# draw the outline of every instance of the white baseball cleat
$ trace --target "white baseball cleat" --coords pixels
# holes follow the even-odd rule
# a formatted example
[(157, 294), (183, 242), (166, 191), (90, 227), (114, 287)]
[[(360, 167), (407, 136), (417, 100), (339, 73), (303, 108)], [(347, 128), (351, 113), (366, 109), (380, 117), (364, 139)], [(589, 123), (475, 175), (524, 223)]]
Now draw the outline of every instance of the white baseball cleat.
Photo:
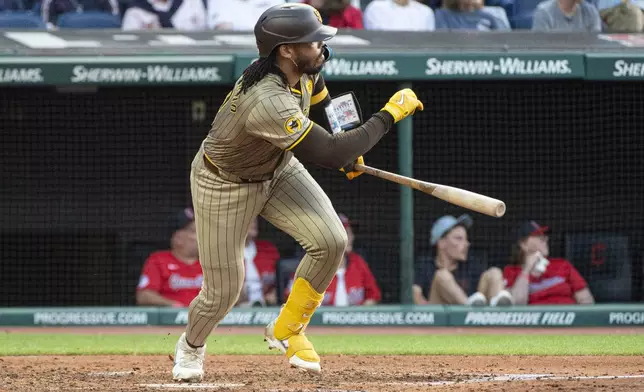
[(175, 347), (173, 373), (173, 381), (200, 382), (203, 378), (204, 373), (203, 368), (205, 357), (206, 345), (199, 348), (193, 348), (188, 345), (186, 340), (185, 331), (179, 339)]

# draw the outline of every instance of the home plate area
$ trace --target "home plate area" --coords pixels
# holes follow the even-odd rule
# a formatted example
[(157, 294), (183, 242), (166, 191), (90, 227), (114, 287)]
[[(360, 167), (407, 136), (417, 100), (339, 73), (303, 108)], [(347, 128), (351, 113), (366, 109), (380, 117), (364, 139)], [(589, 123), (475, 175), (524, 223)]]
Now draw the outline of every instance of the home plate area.
[(80, 390), (101, 391), (285, 391), (366, 391), (385, 392), (438, 390), (446, 391), (644, 391), (644, 358), (640, 356), (577, 356), (410, 356), (373, 355), (363, 356), (333, 355), (323, 356), (323, 374), (310, 375), (289, 367), (282, 355), (213, 355), (206, 358), (206, 375), (202, 383), (176, 383), (171, 380), (171, 362), (167, 356), (25, 356), (0, 358), (0, 391), (76, 391)]

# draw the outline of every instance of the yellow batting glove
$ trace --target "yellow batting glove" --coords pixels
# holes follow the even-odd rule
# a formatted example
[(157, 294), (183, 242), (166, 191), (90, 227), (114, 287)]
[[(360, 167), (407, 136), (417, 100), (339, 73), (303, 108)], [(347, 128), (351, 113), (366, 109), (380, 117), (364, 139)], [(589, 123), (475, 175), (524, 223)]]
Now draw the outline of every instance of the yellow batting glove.
[[(345, 171), (345, 168), (341, 168), (340, 171), (345, 173), (345, 174), (349, 180), (352, 180), (357, 177), (364, 173), (363, 172), (357, 171), (348, 171), (350, 172)], [(353, 163), (355, 164), (364, 164), (364, 160), (363, 156), (361, 156), (357, 158), (356, 162)], [(353, 166), (349, 164), (346, 168), (350, 170)]]
[(407, 88), (395, 93), (388, 102), (382, 109), (390, 113), (393, 117), (396, 123), (410, 115), (414, 114), (417, 109), (422, 111), (424, 108), (423, 104), (418, 99), (415, 93), (411, 89)]

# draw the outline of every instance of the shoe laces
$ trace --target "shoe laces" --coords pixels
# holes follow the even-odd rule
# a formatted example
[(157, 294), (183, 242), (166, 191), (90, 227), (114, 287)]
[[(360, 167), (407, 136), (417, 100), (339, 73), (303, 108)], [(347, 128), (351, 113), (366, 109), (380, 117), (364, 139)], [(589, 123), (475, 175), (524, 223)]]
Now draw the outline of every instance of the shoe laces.
[(191, 350), (185, 350), (183, 355), (182, 362), (188, 362), (192, 363), (196, 362), (200, 366), (204, 365), (203, 364), (203, 359), (201, 355), (199, 355), (198, 350), (194, 349), (189, 349)]

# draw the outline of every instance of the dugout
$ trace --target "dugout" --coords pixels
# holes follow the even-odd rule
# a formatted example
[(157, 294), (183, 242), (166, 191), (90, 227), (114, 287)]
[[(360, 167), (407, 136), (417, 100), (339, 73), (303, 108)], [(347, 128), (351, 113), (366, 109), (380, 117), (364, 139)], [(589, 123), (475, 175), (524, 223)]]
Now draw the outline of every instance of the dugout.
[[(606, 294), (595, 296), (598, 302), (629, 302), (642, 300), (642, 261), (644, 238), (643, 170), (644, 62), (632, 36), (569, 35), (565, 42), (552, 35), (514, 33), (466, 34), (453, 33), (411, 34), (343, 31), (334, 44), (337, 54), (324, 72), (332, 95), (354, 90), (366, 116), (378, 110), (401, 85), (412, 85), (426, 109), (390, 133), (365, 158), (369, 165), (395, 172), (411, 172), (417, 178), (479, 192), (506, 201), (507, 213), (501, 220), (473, 213), (474, 225), (469, 235), (474, 247), (485, 252), (488, 265), (504, 265), (514, 228), (524, 218), (534, 218), (553, 227), (552, 253), (572, 258), (581, 271), (593, 258), (574, 253), (568, 242), (577, 233), (610, 233), (620, 239), (621, 250), (604, 265)], [(194, 154), (229, 86), (253, 57), (252, 38), (244, 34), (222, 35), (185, 33), (199, 45), (160, 44), (159, 33), (138, 32), (131, 46), (115, 40), (112, 31), (84, 32), (84, 41), (97, 43), (90, 47), (73, 44), (64, 49), (38, 46), (34, 41), (0, 38), (0, 47), (12, 55), (0, 57), (1, 171), (0, 204), (0, 306), (133, 305), (133, 290), (147, 249), (165, 241), (167, 216), (190, 202), (188, 172)], [(360, 224), (355, 236), (383, 291), (383, 303), (400, 303), (415, 256), (426, 253), (432, 221), (444, 214), (461, 214), (464, 210), (418, 192), (402, 191), (398, 185), (364, 175), (350, 183), (341, 173), (308, 166), (338, 209)], [(261, 237), (274, 241), (285, 259), (293, 256), (297, 246), (286, 236), (260, 221)], [(80, 41), (73, 32), (47, 32), (66, 43)], [(592, 271), (586, 277), (596, 281)]]

